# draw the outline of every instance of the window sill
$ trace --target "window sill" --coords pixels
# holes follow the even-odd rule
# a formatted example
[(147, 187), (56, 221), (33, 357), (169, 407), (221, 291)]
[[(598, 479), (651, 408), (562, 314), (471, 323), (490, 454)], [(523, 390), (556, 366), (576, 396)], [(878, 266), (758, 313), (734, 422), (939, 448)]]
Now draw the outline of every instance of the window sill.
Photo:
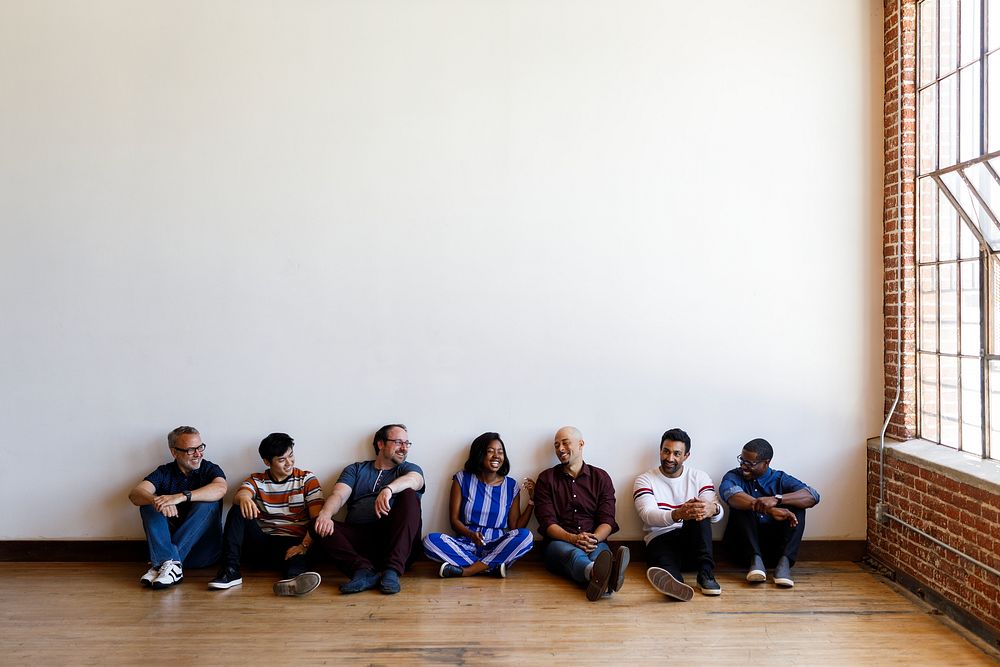
[[(983, 459), (977, 456), (957, 451), (942, 445), (919, 439), (900, 442), (887, 437), (885, 441), (887, 454), (906, 462), (935, 471), (947, 477), (994, 494), (1000, 495), (1000, 461), (989, 459)], [(879, 450), (879, 437), (868, 439), (868, 449)]]

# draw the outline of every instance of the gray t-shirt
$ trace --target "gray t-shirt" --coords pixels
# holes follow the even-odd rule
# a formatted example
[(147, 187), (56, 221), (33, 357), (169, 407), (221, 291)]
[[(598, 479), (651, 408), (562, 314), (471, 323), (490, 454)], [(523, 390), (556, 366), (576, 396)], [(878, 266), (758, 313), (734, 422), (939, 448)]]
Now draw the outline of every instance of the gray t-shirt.
[[(418, 465), (405, 461), (397, 467), (386, 470), (380, 470), (375, 467), (374, 460), (351, 463), (343, 471), (338, 481), (351, 487), (352, 491), (347, 503), (347, 511), (346, 522), (353, 524), (371, 523), (377, 520), (374, 509), (375, 500), (379, 492), (391, 482), (401, 476), (414, 471), (423, 476), (423, 471)], [(416, 492), (423, 494), (424, 486)]]

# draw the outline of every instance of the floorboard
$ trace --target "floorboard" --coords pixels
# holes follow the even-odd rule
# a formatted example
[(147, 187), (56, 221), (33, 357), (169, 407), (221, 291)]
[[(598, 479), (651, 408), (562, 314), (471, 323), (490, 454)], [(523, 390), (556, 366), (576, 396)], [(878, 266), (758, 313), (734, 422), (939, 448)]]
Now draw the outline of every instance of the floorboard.
[(380, 665), (551, 664), (694, 665), (997, 665), (997, 654), (977, 640), (956, 631), (952, 623), (853, 562), (800, 563), (795, 569), (796, 587), (790, 590), (777, 589), (770, 583), (751, 588), (734, 569), (717, 572), (724, 594), (716, 599), (697, 595), (689, 604), (670, 601), (649, 587), (640, 564), (630, 566), (624, 589), (613, 597), (589, 604), (574, 584), (549, 574), (536, 562), (513, 567), (509, 578), (438, 579), (432, 564), (423, 562), (403, 578), (403, 593), (389, 597), (373, 591), (351, 596), (341, 595), (335, 587), (346, 578), (325, 569), (323, 586), (303, 598), (279, 598), (270, 592), (274, 576), (264, 571), (245, 572), (245, 584), (225, 592), (205, 589), (213, 571), (190, 571), (181, 585), (160, 592), (141, 588), (137, 581), (144, 568), (135, 564), (0, 563), (0, 665), (245, 665), (253, 661), (304, 664), (361, 664)]

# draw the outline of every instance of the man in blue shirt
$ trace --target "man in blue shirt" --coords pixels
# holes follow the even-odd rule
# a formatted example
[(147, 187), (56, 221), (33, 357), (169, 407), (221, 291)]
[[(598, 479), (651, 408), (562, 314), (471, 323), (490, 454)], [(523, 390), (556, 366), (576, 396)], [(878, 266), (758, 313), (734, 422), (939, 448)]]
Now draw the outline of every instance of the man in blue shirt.
[(787, 473), (768, 467), (773, 455), (773, 449), (766, 440), (759, 438), (746, 443), (738, 459), (740, 466), (726, 473), (720, 486), (720, 495), (732, 509), (723, 540), (732, 556), (750, 564), (746, 578), (748, 582), (758, 583), (766, 581), (765, 559), (769, 562), (777, 561), (774, 574), (775, 585), (792, 588), (791, 568), (795, 562), (804, 531), (806, 510), (819, 502), (820, 496), (817, 491)]
[[(375, 459), (351, 464), (344, 470), (314, 522), (314, 530), (324, 551), (339, 567), (352, 575), (352, 579), (339, 588), (344, 593), (356, 593), (379, 586), (383, 594), (397, 594), (401, 588), (399, 577), (411, 561), (414, 548), (420, 546), (421, 528), (420, 496), (424, 490), (424, 478), (420, 467), (405, 460), (411, 445), (405, 425), (390, 424), (379, 428), (374, 438)], [(347, 509), (346, 521), (334, 521), (332, 517), (346, 505)]]
[(139, 580), (145, 586), (160, 590), (183, 581), (183, 567), (206, 567), (218, 561), (221, 550), (221, 501), (227, 490), (225, 475), (221, 468), (203, 457), (206, 446), (202, 441), (198, 430), (190, 426), (180, 426), (167, 435), (168, 446), (174, 461), (160, 466), (141, 481), (129, 494), (129, 500), (139, 508), (149, 550), (151, 567)]

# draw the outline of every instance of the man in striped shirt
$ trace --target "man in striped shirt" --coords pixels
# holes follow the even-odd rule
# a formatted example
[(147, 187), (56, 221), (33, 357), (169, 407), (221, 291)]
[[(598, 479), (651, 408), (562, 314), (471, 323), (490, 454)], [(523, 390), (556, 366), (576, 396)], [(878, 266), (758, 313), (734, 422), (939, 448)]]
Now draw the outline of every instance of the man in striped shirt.
[(240, 564), (243, 559), (282, 570), (283, 578), (272, 586), (277, 595), (304, 595), (316, 589), (321, 581), (319, 574), (308, 569), (307, 553), (312, 539), (308, 531), (310, 522), (318, 515), (324, 502), (321, 485), (313, 473), (295, 467), (294, 441), (287, 433), (272, 433), (262, 440), (258, 450), (267, 470), (253, 474), (245, 480), (236, 494), (225, 524), (222, 564), (217, 575), (208, 585), (210, 589), (227, 589), (242, 583)]
[(660, 465), (640, 475), (635, 481), (633, 493), (635, 506), (644, 526), (649, 581), (659, 592), (676, 599), (687, 601), (693, 597), (693, 589), (683, 582), (682, 567), (693, 565), (697, 570), (697, 581), (703, 595), (720, 595), (721, 588), (714, 577), (711, 524), (720, 521), (723, 515), (721, 504), (717, 503), (715, 486), (707, 473), (684, 465), (690, 454), (691, 439), (686, 432), (674, 427), (662, 434), (659, 453)]

